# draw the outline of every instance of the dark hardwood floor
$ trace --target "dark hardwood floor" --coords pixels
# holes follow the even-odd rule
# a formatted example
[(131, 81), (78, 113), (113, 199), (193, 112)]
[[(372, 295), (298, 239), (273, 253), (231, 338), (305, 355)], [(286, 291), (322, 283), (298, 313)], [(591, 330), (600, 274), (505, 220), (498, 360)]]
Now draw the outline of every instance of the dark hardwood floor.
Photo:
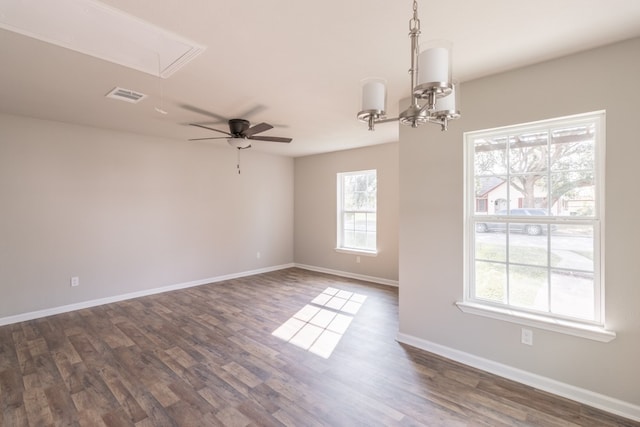
[(290, 269), (141, 298), (31, 321), (0, 327), (0, 426), (219, 426), (377, 426), (631, 426), (635, 423), (435, 356), (397, 343), (397, 289), (296, 269)]

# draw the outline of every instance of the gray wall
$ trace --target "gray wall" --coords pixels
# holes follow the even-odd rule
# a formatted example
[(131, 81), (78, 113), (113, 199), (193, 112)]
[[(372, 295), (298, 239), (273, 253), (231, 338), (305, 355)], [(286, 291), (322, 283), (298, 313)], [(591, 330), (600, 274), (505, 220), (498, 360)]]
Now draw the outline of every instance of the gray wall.
[[(463, 118), (450, 126), (449, 132), (441, 133), (437, 128), (400, 129), (400, 333), (634, 404), (640, 406), (640, 366), (640, 298), (638, 248), (640, 241), (640, 200), (637, 196), (635, 173), (640, 157), (638, 130), (640, 83), (640, 38), (463, 84), (461, 93)], [(534, 346), (521, 345), (519, 325), (463, 313), (453, 304), (463, 298), (463, 132), (521, 123), (606, 109), (606, 204), (605, 237), (606, 325), (619, 335), (610, 344), (534, 329)]]
[[(356, 149), (303, 157), (295, 158), (295, 262), (314, 267), (372, 277), (396, 283), (398, 279), (398, 166), (398, 143), (391, 143)], [(336, 226), (337, 216), (336, 173), (363, 170), (377, 169), (378, 192), (377, 197), (377, 210), (378, 232), (377, 241), (379, 253), (376, 257), (360, 256), (360, 263), (356, 263), (356, 255), (336, 252)], [(394, 124), (387, 124), (383, 126), (394, 126)], [(368, 131), (363, 126), (363, 133)]]
[[(45, 309), (286, 264), (293, 262), (293, 159), (246, 150), (241, 155), (242, 175), (236, 173), (236, 150), (223, 143), (196, 143), (156, 138), (0, 114), (0, 296), (0, 318)], [(70, 276), (80, 277), (80, 287), (70, 288)]]

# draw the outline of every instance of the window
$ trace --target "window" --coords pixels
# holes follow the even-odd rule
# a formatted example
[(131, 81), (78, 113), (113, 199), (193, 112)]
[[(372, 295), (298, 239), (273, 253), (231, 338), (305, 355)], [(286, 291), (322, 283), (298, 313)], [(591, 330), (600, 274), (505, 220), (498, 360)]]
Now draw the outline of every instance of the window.
[(472, 307), (487, 311), (491, 317), (533, 319), (555, 325), (566, 324), (584, 328), (604, 328), (601, 238), (603, 210), (602, 206), (604, 135), (604, 111), (534, 123), (465, 134), (466, 175), (465, 182), (465, 302), (459, 305), (463, 309)]
[(376, 214), (377, 198), (377, 178), (376, 170), (340, 173), (337, 174), (337, 205), (338, 209), (337, 228), (337, 250), (343, 250), (375, 254), (377, 249), (376, 237), (377, 233), (377, 218)]

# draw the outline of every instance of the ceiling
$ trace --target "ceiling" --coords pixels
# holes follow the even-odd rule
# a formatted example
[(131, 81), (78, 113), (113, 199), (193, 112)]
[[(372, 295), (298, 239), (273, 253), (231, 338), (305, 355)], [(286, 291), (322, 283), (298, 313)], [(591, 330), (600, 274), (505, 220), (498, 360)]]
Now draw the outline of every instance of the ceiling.
[[(226, 130), (225, 118), (248, 118), (253, 124), (265, 121), (276, 127), (262, 135), (292, 137), (291, 145), (256, 141), (253, 149), (293, 157), (397, 141), (398, 125), (394, 123), (380, 124), (373, 133), (355, 119), (360, 106), (360, 80), (369, 77), (384, 77), (388, 83), (388, 114), (395, 117), (399, 100), (409, 95), (409, 44), (408, 33), (413, 1), (365, 0), (334, 0), (312, 1), (274, 0), (215, 1), (211, 0), (107, 0), (103, 3), (205, 46), (206, 50), (170, 77), (164, 79), (5, 30), (0, 30), (0, 112), (176, 139), (194, 145), (186, 139), (216, 136), (203, 129), (187, 125), (194, 122)], [(436, 2), (421, 0), (418, 10), (422, 25), (421, 42), (436, 38), (453, 41), (453, 75), (462, 82), (626, 39), (640, 36), (640, 0), (453, 0)], [(148, 94), (138, 105), (105, 98), (105, 94), (117, 86)], [(169, 114), (159, 114), (154, 108), (161, 105)], [(0, 0), (0, 20), (5, 0)]]

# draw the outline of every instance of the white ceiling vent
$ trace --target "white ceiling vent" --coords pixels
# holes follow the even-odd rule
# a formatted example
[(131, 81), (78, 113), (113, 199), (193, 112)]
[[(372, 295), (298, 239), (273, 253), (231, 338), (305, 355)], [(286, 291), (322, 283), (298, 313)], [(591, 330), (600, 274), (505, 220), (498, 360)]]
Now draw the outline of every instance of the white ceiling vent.
[(116, 87), (108, 93), (106, 97), (123, 101), (131, 103), (137, 103), (148, 96), (143, 93), (137, 92), (131, 90), (118, 87)]
[(130, 68), (164, 78), (168, 77), (202, 52), (205, 47), (105, 4), (94, 0), (59, 0), (53, 1), (31, 0), (0, 0), (0, 27), (15, 32)]

